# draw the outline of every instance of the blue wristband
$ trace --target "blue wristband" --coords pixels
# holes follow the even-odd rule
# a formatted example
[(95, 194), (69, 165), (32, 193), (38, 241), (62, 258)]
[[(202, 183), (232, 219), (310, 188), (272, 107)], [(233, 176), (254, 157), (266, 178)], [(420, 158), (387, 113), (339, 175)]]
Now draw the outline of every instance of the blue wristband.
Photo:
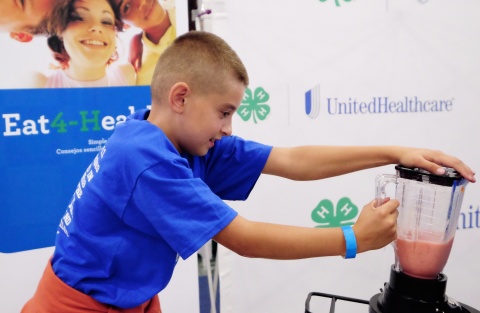
[(346, 252), (344, 258), (347, 259), (351, 258), (355, 258), (357, 251), (357, 244), (355, 235), (353, 230), (351, 226), (342, 226), (341, 228), (343, 232), (346, 244)]

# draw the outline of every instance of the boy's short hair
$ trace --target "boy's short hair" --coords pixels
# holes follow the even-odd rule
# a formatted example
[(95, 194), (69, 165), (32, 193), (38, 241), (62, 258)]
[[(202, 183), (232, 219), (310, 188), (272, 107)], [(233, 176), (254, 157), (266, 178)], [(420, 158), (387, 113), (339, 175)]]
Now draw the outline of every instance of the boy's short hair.
[(211, 33), (203, 31), (190, 31), (178, 37), (162, 54), (157, 63), (153, 76), (151, 85), (152, 99), (152, 103), (160, 103), (166, 96), (173, 85), (178, 82), (184, 82), (188, 84), (193, 91), (201, 94), (212, 93), (221, 93), (225, 91), (226, 85), (225, 83), (232, 79), (236, 79), (247, 87), (249, 82), (247, 71), (244, 65), (235, 51), (220, 37)]

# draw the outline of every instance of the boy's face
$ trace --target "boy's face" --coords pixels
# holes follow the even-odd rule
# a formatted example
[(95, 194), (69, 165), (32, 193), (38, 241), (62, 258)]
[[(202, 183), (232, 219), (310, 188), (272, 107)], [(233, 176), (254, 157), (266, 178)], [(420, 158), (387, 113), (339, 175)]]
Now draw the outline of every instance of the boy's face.
[(181, 152), (187, 152), (194, 155), (203, 156), (215, 145), (215, 141), (220, 139), (224, 136), (230, 136), (232, 133), (232, 119), (234, 114), (240, 105), (244, 96), (245, 88), (244, 83), (234, 80), (228, 86), (227, 91), (221, 94), (217, 93), (213, 93), (206, 95), (199, 95), (191, 94), (186, 96), (184, 100), (184, 110), (181, 133), (177, 139), (177, 146)]
[(24, 32), (31, 28), (35, 27), (37, 25), (49, 14), (55, 0), (0, 0), (0, 31), (13, 32)]
[(166, 13), (162, 6), (159, 4), (158, 0), (115, 0), (120, 9), (119, 10), (122, 19), (133, 26), (146, 30), (150, 27), (157, 25), (164, 19)]

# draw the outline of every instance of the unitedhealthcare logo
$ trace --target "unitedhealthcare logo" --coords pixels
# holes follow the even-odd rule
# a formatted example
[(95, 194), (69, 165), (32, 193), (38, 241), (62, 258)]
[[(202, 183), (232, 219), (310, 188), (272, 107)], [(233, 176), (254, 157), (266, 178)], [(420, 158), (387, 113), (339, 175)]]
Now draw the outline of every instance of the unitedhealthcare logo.
[(305, 112), (310, 118), (314, 119), (318, 117), (320, 112), (320, 107), (324, 108), (323, 112), (329, 115), (354, 115), (377, 114), (419, 113), (427, 113), (452, 112), (454, 105), (454, 98), (425, 98), (417, 96), (389, 97), (391, 96), (375, 96), (363, 98), (349, 97), (342, 98), (340, 97), (327, 97), (321, 100), (320, 93), (320, 86), (318, 85), (305, 92), (305, 103), (304, 108)]
[(305, 93), (305, 111), (308, 116), (313, 119), (317, 117), (320, 111), (320, 86), (318, 85), (313, 88), (309, 90)]
[(463, 210), (460, 214), (457, 229), (461, 230), (474, 229), (480, 229), (480, 205), (476, 205), (472, 204), (468, 206), (468, 211)]

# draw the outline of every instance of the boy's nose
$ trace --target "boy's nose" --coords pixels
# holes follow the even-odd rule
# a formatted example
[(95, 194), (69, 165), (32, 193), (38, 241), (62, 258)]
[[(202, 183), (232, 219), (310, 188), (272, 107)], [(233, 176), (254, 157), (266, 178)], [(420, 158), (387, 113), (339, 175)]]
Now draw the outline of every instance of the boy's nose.
[(230, 120), (229, 122), (225, 123), (225, 124), (222, 129), (222, 134), (225, 136), (231, 136), (232, 134), (232, 124)]

